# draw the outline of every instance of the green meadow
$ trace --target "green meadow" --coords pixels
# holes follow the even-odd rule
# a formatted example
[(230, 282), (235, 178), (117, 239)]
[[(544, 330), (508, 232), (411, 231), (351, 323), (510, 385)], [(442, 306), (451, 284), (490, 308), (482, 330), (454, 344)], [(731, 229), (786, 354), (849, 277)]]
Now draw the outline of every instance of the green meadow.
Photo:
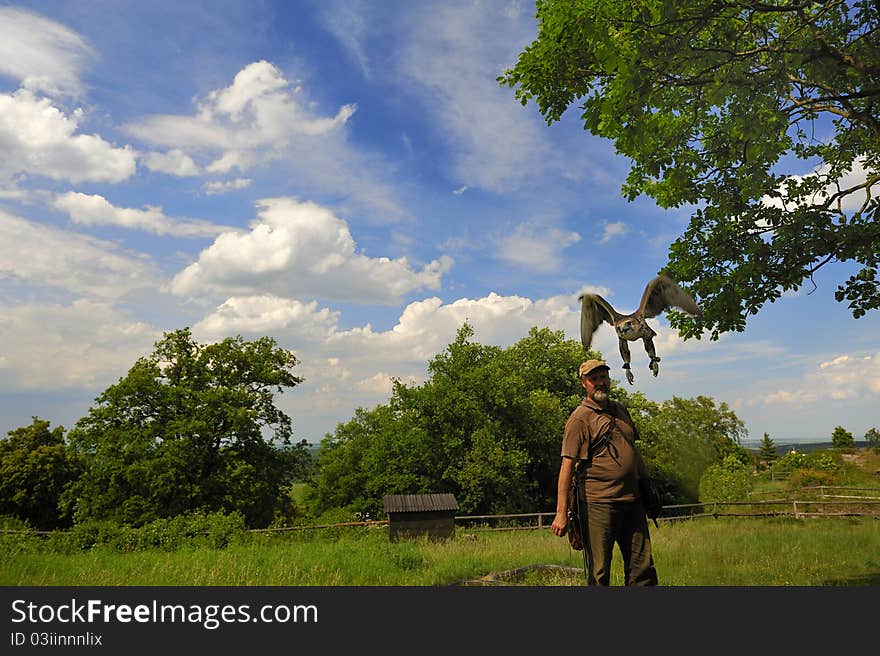
[[(457, 528), (455, 537), (438, 543), (423, 538), (393, 543), (388, 540), (388, 526), (374, 525), (267, 534), (241, 533), (223, 547), (191, 546), (172, 550), (154, 549), (126, 552), (106, 546), (66, 553), (52, 551), (39, 538), (5, 534), (1, 539), (0, 585), (11, 586), (436, 586), (463, 585), (584, 585), (582, 554), (569, 549), (567, 540), (555, 537), (546, 529), (496, 531)], [(661, 522), (659, 529), (652, 527), (653, 548), (661, 586), (849, 586), (880, 585), (880, 521), (870, 518), (707, 518)], [(621, 561), (616, 553), (611, 584), (622, 585)]]

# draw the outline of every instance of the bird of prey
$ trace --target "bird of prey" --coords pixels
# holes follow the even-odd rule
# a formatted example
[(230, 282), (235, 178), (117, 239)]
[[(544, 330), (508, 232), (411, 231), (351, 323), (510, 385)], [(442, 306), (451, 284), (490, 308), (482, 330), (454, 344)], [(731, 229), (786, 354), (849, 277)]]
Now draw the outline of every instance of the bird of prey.
[(646, 318), (652, 318), (671, 308), (677, 308), (692, 316), (702, 317), (702, 311), (692, 297), (669, 277), (661, 274), (650, 281), (646, 286), (638, 309), (630, 314), (622, 314), (613, 308), (604, 298), (596, 294), (582, 294), (577, 298), (581, 303), (581, 340), (585, 351), (589, 348), (594, 333), (604, 321), (614, 327), (619, 339), (619, 348), (628, 382), (632, 386), (634, 378), (630, 368), (630, 351), (627, 342), (642, 339), (646, 351), (650, 358), (649, 368), (655, 377), (659, 374), (659, 358), (656, 354), (653, 339), (657, 334), (646, 324)]

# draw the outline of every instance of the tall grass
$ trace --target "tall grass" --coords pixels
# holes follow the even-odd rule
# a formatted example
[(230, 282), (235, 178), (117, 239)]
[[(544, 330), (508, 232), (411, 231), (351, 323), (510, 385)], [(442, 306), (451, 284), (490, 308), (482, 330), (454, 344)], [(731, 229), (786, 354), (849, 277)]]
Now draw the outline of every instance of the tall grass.
[[(390, 544), (386, 527), (354, 527), (280, 535), (244, 535), (222, 550), (200, 546), (170, 551), (152, 550), (123, 553), (103, 547), (72, 554), (50, 553), (33, 542), (24, 545), (6, 537), (0, 543), (0, 584), (47, 586), (441, 586), (471, 582), (486, 576), (532, 565), (561, 566), (567, 574), (560, 576), (558, 567), (546, 575), (538, 569), (509, 583), (525, 585), (583, 585), (582, 556), (546, 529), (502, 532), (458, 529), (455, 538), (440, 543), (420, 539)], [(661, 586), (809, 586), (880, 585), (880, 521), (868, 518), (819, 518), (804, 521), (787, 518), (720, 518), (661, 523), (651, 534)], [(612, 585), (622, 585), (622, 566), (617, 552), (612, 567)]]

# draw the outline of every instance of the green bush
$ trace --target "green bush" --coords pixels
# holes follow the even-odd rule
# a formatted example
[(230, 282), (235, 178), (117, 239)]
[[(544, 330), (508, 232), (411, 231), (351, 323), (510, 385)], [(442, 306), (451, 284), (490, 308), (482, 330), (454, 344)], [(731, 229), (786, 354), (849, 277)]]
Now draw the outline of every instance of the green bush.
[(710, 465), (705, 471), (700, 479), (699, 488), (700, 501), (733, 501), (745, 499), (748, 493), (752, 488), (752, 478), (750, 466), (744, 464), (734, 456), (728, 454), (720, 464)]
[(807, 468), (808, 466), (807, 454), (793, 450), (781, 456), (771, 467), (772, 473), (784, 475), (789, 474), (798, 469)]
[(46, 550), (63, 553), (105, 548), (113, 551), (126, 552), (160, 549), (169, 551), (189, 547), (224, 548), (240, 537), (246, 529), (243, 515), (237, 511), (229, 514), (219, 512), (209, 513), (198, 511), (166, 519), (158, 519), (137, 528), (118, 524), (108, 521), (90, 521), (77, 524), (70, 530), (53, 532), (45, 542)]
[(827, 471), (823, 471), (815, 469), (806, 468), (797, 470), (791, 474), (788, 482), (790, 487), (807, 487), (823, 485), (833, 485), (835, 481), (833, 474)]
[(841, 470), (843, 461), (840, 454), (827, 451), (816, 451), (807, 455), (805, 459), (805, 463), (808, 469), (832, 473)]

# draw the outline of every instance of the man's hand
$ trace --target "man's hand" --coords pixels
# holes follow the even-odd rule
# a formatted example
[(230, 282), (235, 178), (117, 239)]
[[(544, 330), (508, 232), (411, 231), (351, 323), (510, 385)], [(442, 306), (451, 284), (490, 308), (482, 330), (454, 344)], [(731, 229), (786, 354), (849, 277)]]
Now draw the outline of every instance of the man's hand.
[(557, 512), (551, 526), (551, 530), (556, 536), (561, 537), (565, 535), (567, 531), (568, 518), (566, 513), (561, 513)]

